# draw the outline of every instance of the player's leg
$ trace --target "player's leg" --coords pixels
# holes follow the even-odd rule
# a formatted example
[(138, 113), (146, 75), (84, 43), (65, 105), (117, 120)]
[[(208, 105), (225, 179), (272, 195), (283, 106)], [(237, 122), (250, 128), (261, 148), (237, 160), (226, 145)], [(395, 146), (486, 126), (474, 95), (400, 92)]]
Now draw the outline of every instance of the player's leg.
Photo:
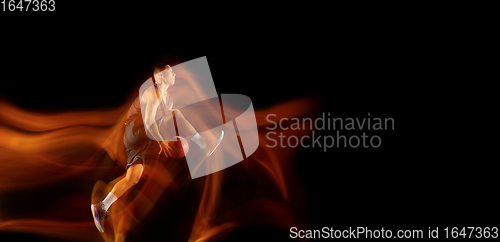
[(214, 137), (209, 137), (214, 139), (210, 139), (212, 144), (207, 150), (207, 141), (205, 137), (201, 136), (188, 120), (184, 116), (180, 110), (175, 109), (170, 112), (164, 115), (163, 121), (160, 127), (160, 131), (164, 137), (169, 137), (171, 138), (177, 134), (173, 134), (176, 130), (168, 127), (172, 127), (171, 125), (175, 124), (177, 130), (178, 135), (185, 138), (189, 141), (190, 140), (196, 144), (196, 148), (190, 149), (189, 156), (190, 160), (202, 160), (209, 156), (213, 153), (220, 143), (223, 136), (223, 132), (217, 139)]
[(186, 120), (186, 119), (180, 110), (175, 109), (173, 110), (172, 111), (174, 116), (177, 124), (177, 128), (180, 136), (185, 137), (190, 137), (196, 134), (197, 133), (196, 129), (192, 126), (190, 122)]
[(183, 115), (180, 110), (175, 109), (165, 115), (163, 120), (162, 125), (166, 125), (168, 127), (160, 127), (161, 133), (166, 136), (172, 137), (176, 135), (172, 133), (171, 129), (169, 129), (170, 125), (176, 124), (176, 127), (180, 137), (184, 137), (188, 140), (190, 139), (198, 145), (202, 149), (206, 148), (206, 143), (205, 139), (201, 136), (189, 121)]
[(104, 232), (102, 225), (102, 223), (106, 216), (110, 206), (129, 189), (136, 184), (140, 179), (142, 175), (143, 171), (143, 164), (132, 164), (127, 170), (125, 177), (116, 183), (113, 187), (111, 191), (104, 200), (96, 204), (92, 204), (91, 208), (96, 226), (100, 232)]
[[(127, 170), (127, 175), (125, 175), (125, 177), (115, 184), (111, 190), (110, 194), (114, 195), (117, 198), (121, 197), (125, 192), (133, 186), (138, 183), (141, 178), (144, 168), (142, 164), (132, 164)], [(106, 203), (106, 199), (103, 200), (104, 205), (108, 209), (114, 201), (110, 203)]]
[(176, 110), (172, 110), (177, 124), (178, 131), (180, 136), (189, 138), (194, 142), (196, 143), (206, 156), (207, 156), (211, 155), (218, 146), (223, 136), (223, 131), (216, 142), (214, 146), (211, 147), (208, 151), (204, 151), (204, 150), (207, 146), (207, 142), (205, 138), (200, 135), (191, 124), (189, 121), (187, 121), (183, 114), (182, 114), (180, 110), (174, 109)]

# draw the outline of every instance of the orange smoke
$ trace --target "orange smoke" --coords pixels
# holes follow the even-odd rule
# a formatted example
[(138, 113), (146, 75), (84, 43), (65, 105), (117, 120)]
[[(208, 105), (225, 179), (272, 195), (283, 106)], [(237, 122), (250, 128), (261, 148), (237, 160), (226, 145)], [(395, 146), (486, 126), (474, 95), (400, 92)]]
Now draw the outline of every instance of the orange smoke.
[[(256, 118), (259, 129), (260, 145), (256, 152), (231, 168), (194, 180), (190, 176), (184, 159), (170, 159), (160, 155), (157, 162), (153, 162), (145, 168), (145, 174), (141, 184), (131, 189), (125, 197), (110, 207), (112, 215), (108, 217), (106, 233), (99, 234), (93, 223), (89, 208), (92, 193), (104, 196), (119, 179), (127, 160), (123, 141), (123, 122), (128, 108), (136, 96), (134, 96), (121, 106), (110, 110), (69, 112), (55, 114), (27, 112), (6, 103), (0, 103), (0, 231), (11, 231), (37, 234), (41, 236), (55, 237), (73, 241), (122, 241), (131, 231), (146, 224), (147, 219), (172, 198), (196, 206), (192, 218), (187, 221), (183, 220), (183, 226), (191, 229), (179, 231), (179, 235), (166, 234), (165, 237), (185, 238), (189, 241), (214, 241), (236, 228), (243, 226), (263, 225), (285, 230), (297, 225), (300, 212), (290, 206), (290, 201), (298, 198), (291, 195), (292, 184), (297, 184), (297, 178), (293, 177), (294, 161), (294, 148), (268, 148), (264, 129), (268, 124), (265, 116), (270, 113), (277, 114), (276, 119), (309, 116), (316, 113), (318, 100), (313, 98), (301, 98), (277, 105), (265, 110), (256, 110)], [(103, 180), (110, 184), (98, 183), (92, 189), (59, 195), (53, 205), (42, 206), (36, 214), (19, 216), (8, 212), (9, 208), (2, 206), (2, 199), (11, 194), (18, 194), (69, 182), (75, 183), (75, 179), (85, 184), (93, 184), (99, 180)], [(231, 182), (253, 180), (258, 186), (256, 194), (247, 197), (244, 187), (221, 189)], [(185, 74), (190, 91), (203, 95), (201, 89), (196, 86), (195, 78)], [(285, 135), (300, 135), (311, 130), (289, 130), (282, 130)], [(194, 189), (199, 199), (193, 199), (187, 194)], [(183, 88), (178, 88), (177, 95), (182, 96)], [(167, 216), (164, 220), (175, 219)], [(232, 112), (225, 107), (224, 112)]]

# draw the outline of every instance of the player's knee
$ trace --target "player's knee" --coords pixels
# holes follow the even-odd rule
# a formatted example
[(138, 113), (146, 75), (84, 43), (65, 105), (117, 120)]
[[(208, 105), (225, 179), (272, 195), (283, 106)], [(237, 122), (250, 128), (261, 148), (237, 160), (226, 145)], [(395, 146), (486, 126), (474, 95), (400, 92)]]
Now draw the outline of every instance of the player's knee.
[(183, 116), (180, 110), (176, 109), (172, 110), (174, 113), (176, 117), (183, 117)]
[(139, 182), (140, 178), (140, 176), (136, 176), (132, 177), (127, 178), (127, 180), (126, 180), (128, 185), (130, 186), (134, 186), (135, 185)]
[(135, 185), (139, 182), (140, 178), (141, 177), (138, 177), (132, 180), (132, 184)]
[(125, 178), (128, 185), (128, 186), (132, 186), (136, 185), (139, 181), (141, 177), (142, 173), (142, 167), (131, 167), (127, 174), (126, 178)]

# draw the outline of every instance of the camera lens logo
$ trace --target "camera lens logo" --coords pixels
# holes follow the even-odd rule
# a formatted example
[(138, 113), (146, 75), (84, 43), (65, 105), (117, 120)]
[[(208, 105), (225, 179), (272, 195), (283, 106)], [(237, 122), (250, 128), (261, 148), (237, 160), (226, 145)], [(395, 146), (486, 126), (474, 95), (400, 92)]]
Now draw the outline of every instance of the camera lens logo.
[[(192, 179), (204, 176), (227, 168), (243, 160), (255, 152), (259, 144), (257, 125), (253, 106), (250, 98), (240, 94), (219, 94), (216, 91), (206, 56), (195, 59), (170, 67), (175, 74), (175, 85), (168, 87), (167, 96), (160, 95), (167, 110), (170, 106), (174, 110), (178, 110), (175, 115), (182, 115), (196, 130), (201, 136), (206, 138), (208, 151), (217, 145), (216, 149), (211, 156), (200, 158), (200, 152), (192, 152), (193, 148), (185, 155)], [(178, 121), (179, 117), (174, 118), (178, 122), (163, 122), (165, 116), (172, 115), (169, 109), (164, 112), (157, 112), (155, 119), (160, 128), (159, 132), (163, 138), (168, 137), (166, 141), (177, 139), (171, 133), (180, 133), (182, 122)], [(140, 97), (145, 89), (154, 85), (151, 77), (140, 88)], [(157, 140), (148, 131), (145, 126), (147, 135), (150, 139)], [(141, 104), (141, 114), (145, 120), (145, 109)]]

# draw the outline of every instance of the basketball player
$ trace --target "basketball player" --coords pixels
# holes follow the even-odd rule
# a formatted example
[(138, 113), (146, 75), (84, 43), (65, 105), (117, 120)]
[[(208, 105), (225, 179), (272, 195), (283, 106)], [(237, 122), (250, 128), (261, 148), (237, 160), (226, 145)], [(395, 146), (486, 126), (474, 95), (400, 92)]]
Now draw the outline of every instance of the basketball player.
[[(140, 87), (139, 95), (129, 109), (126, 117), (125, 126), (124, 139), (128, 160), (125, 177), (116, 183), (104, 199), (98, 203), (90, 205), (96, 227), (100, 232), (104, 232), (103, 226), (103, 222), (107, 215), (109, 207), (129, 189), (133, 186), (138, 183), (143, 173), (144, 165), (158, 157), (158, 147), (168, 156), (173, 156), (177, 158), (182, 158), (185, 154), (178, 154), (179, 146), (184, 151), (188, 149), (186, 139), (188, 139), (198, 146), (196, 152), (205, 154), (205, 156), (211, 154), (218, 146), (207, 152), (205, 150), (207, 142), (185, 118), (179, 110), (172, 109), (173, 101), (167, 90), (171, 86), (175, 84), (175, 74), (170, 66), (166, 64), (159, 64), (155, 66), (153, 73), (153, 82), (146, 82)], [(173, 128), (176, 123), (177, 131)], [(177, 136), (178, 132), (181, 137)]]

